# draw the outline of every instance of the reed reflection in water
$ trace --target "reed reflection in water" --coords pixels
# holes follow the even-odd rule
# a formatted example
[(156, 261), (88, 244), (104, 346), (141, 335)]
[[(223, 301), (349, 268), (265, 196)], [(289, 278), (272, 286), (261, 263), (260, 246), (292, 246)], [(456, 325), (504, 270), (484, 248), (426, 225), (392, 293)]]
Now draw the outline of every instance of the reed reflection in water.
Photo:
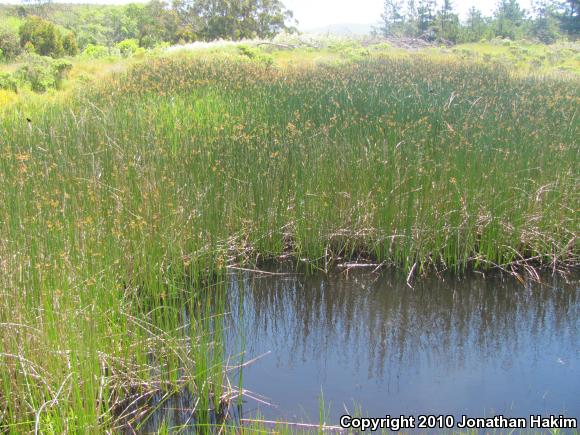
[[(524, 286), (511, 278), (485, 277), (475, 273), (459, 279), (455, 277), (418, 279), (411, 290), (406, 284), (405, 277), (387, 273), (381, 275), (352, 271), (348, 274), (271, 276), (243, 274), (232, 277), (229, 291), (234, 321), (230, 339), (232, 349), (244, 336), (246, 360), (272, 351), (244, 371), (244, 387), (271, 399), (275, 407), (258, 406), (264, 417), (318, 421), (318, 398), (323, 390), (326, 404), (331, 404), (331, 421), (336, 422), (346, 407), (352, 412), (357, 405), (368, 415), (427, 413), (479, 416), (502, 414), (515, 416), (556, 413), (580, 417), (580, 404), (576, 393), (580, 391), (579, 296), (578, 280), (569, 285), (548, 277), (546, 285), (531, 284)], [(247, 402), (244, 413), (249, 416), (256, 411), (257, 404)]]

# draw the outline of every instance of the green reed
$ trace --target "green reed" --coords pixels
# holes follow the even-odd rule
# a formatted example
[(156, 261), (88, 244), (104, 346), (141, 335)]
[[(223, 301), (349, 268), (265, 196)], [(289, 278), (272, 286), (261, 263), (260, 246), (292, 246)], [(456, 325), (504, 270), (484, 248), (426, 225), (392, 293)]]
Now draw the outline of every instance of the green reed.
[[(179, 195), (174, 204), (187, 205), (173, 222), (182, 229), (177, 233), (200, 244), (210, 239), (210, 256), (221, 249), (239, 252), (244, 246), (261, 255), (277, 255), (285, 249), (311, 260), (320, 259), (329, 251), (349, 257), (361, 254), (405, 265), (434, 263), (456, 268), (471, 264), (477, 267), (531, 257), (550, 262), (575, 261), (576, 257), (578, 158), (577, 82), (538, 78), (512, 79), (507, 72), (474, 65), (436, 64), (421, 60), (383, 60), (345, 65), (279, 70), (242, 62), (173, 60), (166, 59), (135, 69), (106, 88), (115, 112), (106, 130), (126, 135), (122, 147), (133, 144), (132, 154), (141, 153), (151, 178), (169, 177)], [(182, 228), (188, 220), (192, 230)], [(170, 165), (175, 174), (166, 174)]]
[(0, 361), (0, 427), (10, 433), (27, 431), (58, 432), (114, 429), (124, 422), (137, 424), (152, 391), (174, 392), (187, 387), (199, 397), (197, 421), (204, 428), (228, 392), (224, 382), (223, 313), (227, 304), (223, 282), (226, 266), (252, 264), (287, 253), (320, 268), (337, 259), (371, 259), (407, 268), (486, 268), (526, 259), (555, 266), (578, 265), (578, 82), (537, 77), (513, 78), (507, 71), (468, 64), (436, 63), (423, 59), (375, 59), (363, 62), (282, 69), (216, 56), (196, 59), (164, 58), (139, 65), (73, 97), (71, 101), (30, 109), (26, 104), (4, 114), (0, 128)]

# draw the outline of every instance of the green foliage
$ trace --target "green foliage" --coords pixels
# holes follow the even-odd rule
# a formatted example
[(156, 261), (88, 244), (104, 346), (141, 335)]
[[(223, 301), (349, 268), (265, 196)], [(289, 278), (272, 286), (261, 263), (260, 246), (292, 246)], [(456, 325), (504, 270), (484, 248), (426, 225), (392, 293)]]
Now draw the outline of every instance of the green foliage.
[(65, 60), (60, 59), (53, 62), (51, 66), (55, 80), (55, 88), (59, 89), (61, 87), (62, 83), (68, 76), (73, 67), (71, 63)]
[[(174, 0), (169, 4), (160, 0), (152, 0), (147, 3), (115, 6), (93, 5), (70, 5), (54, 4), (42, 9), (45, 19), (63, 30), (62, 51), (59, 47), (59, 33), (40, 24), (39, 18), (29, 16), (35, 9), (31, 7), (0, 6), (0, 11), (5, 14), (4, 26), (13, 30), (18, 28), (25, 16), (24, 30), (31, 27), (30, 21), (34, 21), (40, 35), (31, 41), (37, 53), (54, 57), (64, 54), (74, 55), (76, 51), (70, 33), (74, 34), (81, 53), (88, 45), (112, 47), (125, 40), (137, 40), (140, 48), (152, 49), (162, 43), (184, 43), (201, 40), (256, 38), (269, 38), (283, 31), (294, 32), (292, 12), (286, 9), (280, 0)], [(493, 17), (487, 17), (474, 7), (469, 10), (466, 22), (461, 23), (451, 0), (384, 0), (380, 32), (386, 37), (412, 37), (432, 41), (457, 43), (489, 40), (497, 37), (513, 39), (532, 38), (549, 44), (564, 36), (575, 38), (580, 35), (579, 0), (534, 0), (534, 14), (526, 14), (517, 0), (499, 0)], [(6, 58), (13, 58), (11, 52), (0, 47)], [(545, 12), (537, 12), (543, 8)]]
[(64, 79), (66, 79), (72, 67), (71, 63), (62, 59), (55, 60), (49, 57), (33, 54), (25, 56), (25, 65), (19, 68), (15, 74), (16, 79), (22, 84), (30, 87), (33, 91), (42, 93), (52, 89), (59, 89)]
[[(580, 75), (580, 45), (563, 42), (548, 45), (538, 42), (534, 43), (530, 41), (512, 41), (499, 38), (488, 41), (481, 41), (477, 43), (460, 45), (452, 48), (451, 52), (461, 59), (467, 59), (471, 61), (484, 62), (490, 64), (500, 64), (519, 74), (525, 74), (531, 72), (545, 74), (559, 74), (565, 72)], [(429, 51), (442, 53), (449, 50), (436, 49)]]
[(79, 52), (79, 50), (77, 42), (74, 34), (70, 32), (64, 36), (63, 41), (63, 47), (65, 54), (69, 55), (70, 56), (76, 56)]
[(580, 38), (580, 0), (566, 0), (561, 3), (561, 6), (555, 15), (559, 22), (561, 30), (572, 38)]
[(458, 15), (454, 11), (451, 0), (444, 0), (441, 8), (436, 17), (435, 24), (438, 38), (442, 39), (449, 42), (455, 43), (458, 41), (460, 34), (460, 24)]
[(500, 0), (497, 8), (495, 12), (495, 35), (504, 38), (508, 38), (512, 40), (519, 39), (524, 36), (525, 13), (521, 8), (517, 0)]
[(23, 51), (28, 54), (35, 54), (36, 52), (36, 50), (33, 43), (31, 41), (27, 41), (23, 48)]
[[(4, 425), (9, 433), (56, 433), (103, 433), (122, 430), (120, 415), (147, 415), (149, 408), (135, 405), (135, 399), (190, 388), (196, 396), (195, 424), (209, 422), (207, 410), (219, 408), (221, 398), (236, 396), (227, 391), (225, 337), (223, 289), (228, 261), (240, 267), (251, 258), (274, 258), (290, 253), (323, 267), (325, 259), (371, 258), (423, 271), (431, 264), (457, 270), (468, 264), (483, 269), (532, 258), (554, 267), (578, 263), (578, 156), (577, 81), (535, 77), (517, 78), (502, 68), (455, 62), (431, 62), (421, 57), (372, 59), (350, 64), (275, 69), (234, 56), (210, 58), (199, 56), (195, 60), (157, 58), (54, 103), (25, 104), (3, 115), (0, 138), (0, 254), (0, 323), (5, 327), (0, 336), (0, 405)], [(241, 48), (244, 57), (255, 57), (254, 50)], [(32, 127), (22, 118), (30, 113)], [(514, 46), (496, 46), (508, 52)]]
[(88, 44), (82, 52), (82, 57), (94, 59), (103, 58), (107, 57), (111, 55), (110, 51), (107, 47), (99, 45)]
[(417, 18), (418, 22), (417, 24), (418, 30), (420, 35), (427, 39), (431, 39), (435, 38), (433, 26), (435, 21), (436, 11), (436, 0), (419, 0), (418, 3), (417, 14)]
[(497, 37), (515, 40), (530, 37), (549, 44), (555, 42), (563, 33), (574, 39), (580, 35), (580, 21), (579, 16), (580, 4), (579, 0), (569, 0), (565, 2), (554, 0), (535, 0), (533, 4), (534, 15), (529, 15), (520, 6), (518, 0), (499, 0), (493, 17), (487, 17), (474, 7), (470, 7), (465, 23), (461, 23), (451, 0), (443, 0), (438, 11), (434, 0), (384, 0), (381, 33), (386, 37), (411, 36), (418, 37), (428, 40), (442, 40), (454, 43), (461, 42), (476, 42), (484, 39), (488, 40)]
[(139, 44), (137, 40), (135, 39), (126, 39), (116, 44), (116, 48), (120, 51), (121, 55), (125, 57), (128, 57), (134, 54), (139, 48)]
[(18, 87), (17, 82), (17, 81), (11, 74), (3, 72), (0, 71), (0, 90), (9, 90), (15, 92), (17, 92)]
[(250, 59), (263, 64), (269, 66), (273, 65), (274, 61), (273, 57), (263, 52), (257, 48), (248, 46), (243, 44), (238, 46), (238, 50), (241, 55), (246, 57)]
[(179, 0), (174, 3), (177, 12), (183, 23), (191, 22), (195, 23), (196, 31), (200, 38), (205, 40), (224, 39), (237, 40), (247, 38), (270, 38), (283, 31), (295, 31), (291, 24), (293, 16), (292, 12), (286, 9), (280, 0), (255, 0), (241, 2), (237, 0), (200, 0), (192, 4), (184, 0)]
[(383, 5), (382, 22), (381, 32), (385, 37), (399, 36), (404, 33), (404, 25), (405, 17), (403, 14), (403, 0), (385, 0)]
[(251, 59), (255, 58), (257, 56), (258, 50), (254, 48), (252, 48), (246, 45), (238, 45), (238, 49), (240, 54), (246, 56)]
[(44, 56), (59, 57), (64, 54), (63, 43), (61, 34), (57, 27), (52, 23), (35, 16), (27, 18), (25, 22), (20, 28), (19, 32), (20, 36), (20, 42), (23, 47), (30, 42), (34, 46), (36, 53)]
[(194, 31), (190, 28), (186, 26), (180, 26), (174, 35), (174, 42), (182, 44), (193, 42), (197, 40), (197, 36)]
[(20, 44), (18, 32), (14, 30), (4, 26), (0, 26), (0, 54), (1, 52), (0, 60), (12, 60), (18, 56), (22, 50)]
[(555, 42), (561, 35), (558, 28), (556, 20), (552, 17), (543, 17), (535, 20), (532, 24), (530, 34), (543, 43), (547, 44), (551, 44)]
[(29, 63), (17, 70), (16, 75), (19, 81), (23, 83), (27, 83), (34, 92), (46, 92), (48, 89), (57, 87), (56, 86), (55, 78), (50, 68), (49, 64), (44, 62), (35, 61)]
[(459, 39), (460, 42), (478, 42), (482, 40), (486, 40), (491, 38), (493, 34), (490, 24), (490, 19), (483, 16), (482, 12), (475, 7), (471, 7), (468, 12), (468, 16), (465, 25), (461, 29)]

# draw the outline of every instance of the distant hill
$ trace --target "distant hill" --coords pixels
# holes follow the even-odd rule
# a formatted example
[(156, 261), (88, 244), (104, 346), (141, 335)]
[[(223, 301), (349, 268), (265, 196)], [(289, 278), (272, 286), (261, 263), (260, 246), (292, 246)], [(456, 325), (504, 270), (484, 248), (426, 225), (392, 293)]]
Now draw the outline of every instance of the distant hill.
[(321, 34), (329, 34), (339, 36), (364, 35), (369, 35), (372, 31), (374, 26), (378, 26), (373, 24), (350, 23), (341, 23), (337, 24), (333, 24), (321, 27), (314, 28), (304, 29), (304, 33)]

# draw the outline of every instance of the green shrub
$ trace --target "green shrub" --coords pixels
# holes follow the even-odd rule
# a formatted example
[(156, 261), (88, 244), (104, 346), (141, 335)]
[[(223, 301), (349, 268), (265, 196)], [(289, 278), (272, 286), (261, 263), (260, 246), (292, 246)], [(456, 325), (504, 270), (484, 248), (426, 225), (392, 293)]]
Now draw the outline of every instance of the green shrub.
[(124, 57), (128, 57), (134, 54), (139, 49), (139, 45), (138, 40), (134, 39), (126, 39), (116, 44), (116, 49), (117, 47), (120, 51), (121, 55)]
[(245, 56), (251, 59), (257, 58), (258, 52), (255, 48), (252, 48), (246, 45), (238, 45), (238, 50), (240, 54), (240, 55)]
[(146, 35), (141, 38), (140, 42), (140, 46), (144, 48), (149, 48), (149, 49), (153, 48), (160, 42), (162, 42), (156, 36), (152, 35)]
[(67, 78), (69, 74), (72, 69), (72, 65), (70, 62), (61, 59), (54, 62), (51, 66), (55, 81), (55, 86), (57, 89), (61, 88), (63, 81)]
[(264, 53), (260, 50), (256, 48), (245, 45), (238, 45), (238, 50), (239, 54), (257, 62), (261, 63), (265, 65), (270, 66), (274, 63), (273, 57), (269, 55)]
[(188, 27), (180, 27), (176, 32), (174, 38), (174, 42), (176, 42), (183, 45), (183, 44), (193, 42), (197, 40), (198, 39), (195, 33)]
[(36, 53), (36, 50), (33, 43), (30, 41), (28, 41), (24, 46), (23, 48), (24, 52), (28, 54), (32, 54)]
[(16, 79), (10, 74), (4, 72), (0, 72), (0, 90), (9, 90), (15, 92), (17, 92), (18, 88)]
[(104, 46), (100, 45), (88, 44), (83, 51), (82, 54), (83, 57), (95, 59), (102, 58), (109, 56), (110, 52), (108, 48)]
[(79, 52), (79, 50), (75, 35), (73, 33), (69, 33), (64, 36), (63, 41), (63, 48), (65, 53), (70, 56), (76, 56)]
[(56, 26), (52, 23), (37, 17), (33, 16), (26, 19), (25, 23), (19, 28), (20, 40), (20, 44), (24, 47), (30, 42), (35, 48), (36, 53), (44, 56), (59, 57), (64, 54), (62, 35)]
[(11, 60), (18, 56), (22, 50), (21, 50), (19, 38), (17, 32), (5, 27), (0, 27), (0, 59), (7, 60)]
[(39, 64), (27, 64), (19, 69), (16, 73), (17, 77), (21, 82), (29, 84), (31, 89), (36, 92), (45, 92), (50, 88), (55, 88), (55, 84), (54, 77), (51, 73), (50, 69)]
[(62, 83), (72, 68), (72, 64), (64, 60), (54, 60), (49, 57), (34, 55), (30, 55), (25, 58), (27, 63), (15, 73), (16, 78), (23, 84), (27, 84), (33, 91), (42, 93), (50, 89), (57, 89), (61, 87)]

